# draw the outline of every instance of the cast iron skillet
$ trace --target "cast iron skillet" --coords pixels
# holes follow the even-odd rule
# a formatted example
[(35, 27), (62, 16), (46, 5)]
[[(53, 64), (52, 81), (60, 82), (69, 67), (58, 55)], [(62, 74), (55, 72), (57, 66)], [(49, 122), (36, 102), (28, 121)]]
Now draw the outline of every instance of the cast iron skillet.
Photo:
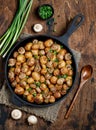
[(35, 107), (47, 107), (52, 105), (56, 103), (61, 101), (62, 100), (66, 97), (73, 87), (73, 86), (72, 84), (72, 87), (68, 90), (67, 94), (63, 96), (59, 99), (57, 99), (54, 103), (42, 104), (30, 103), (27, 101), (21, 96), (16, 95), (14, 92), (10, 82), (8, 78), (8, 70), (9, 72), (8, 61), (10, 57), (12, 57), (13, 52), (19, 48), (20, 46), (24, 46), (27, 43), (33, 40), (34, 39), (42, 40), (42, 41), (46, 40), (50, 38), (57, 42), (58, 44), (63, 45), (66, 50), (71, 53), (72, 57), (73, 65), (72, 63), (74, 75), (73, 77), (73, 85), (74, 83), (76, 79), (77, 73), (77, 68), (76, 61), (73, 54), (71, 50), (68, 46), (68, 40), (71, 34), (81, 25), (84, 20), (84, 16), (82, 14), (78, 14), (77, 17), (76, 15), (71, 24), (71, 25), (68, 30), (65, 34), (65, 35), (58, 37), (53, 36), (43, 35), (30, 36), (17, 43), (11, 50), (8, 55), (6, 60), (5, 67), (5, 76), (7, 83), (8, 86), (12, 94), (12, 98), (11, 96), (12, 101), (15, 105), (20, 106), (27, 105)]

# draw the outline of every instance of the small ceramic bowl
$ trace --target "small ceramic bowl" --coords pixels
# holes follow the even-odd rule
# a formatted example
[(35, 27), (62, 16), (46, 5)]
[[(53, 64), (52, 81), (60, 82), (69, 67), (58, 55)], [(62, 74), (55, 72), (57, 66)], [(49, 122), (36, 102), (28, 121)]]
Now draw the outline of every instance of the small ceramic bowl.
[(54, 13), (54, 10), (52, 6), (48, 4), (44, 4), (40, 6), (39, 6), (37, 11), (39, 16), (42, 20), (46, 20), (52, 17)]

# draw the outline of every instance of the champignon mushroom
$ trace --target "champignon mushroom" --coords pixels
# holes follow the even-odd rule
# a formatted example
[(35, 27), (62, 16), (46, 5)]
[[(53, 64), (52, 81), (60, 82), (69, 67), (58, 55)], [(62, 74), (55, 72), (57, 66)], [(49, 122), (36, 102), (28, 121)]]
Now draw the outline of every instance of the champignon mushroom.
[(16, 50), (13, 54), (13, 57), (16, 58), (17, 58), (17, 57), (19, 54)]
[(8, 66), (14, 66), (16, 63), (16, 59), (10, 58), (8, 62)]
[(32, 125), (37, 124), (38, 121), (36, 116), (32, 115), (30, 115), (27, 120), (28, 120), (29, 125)]
[(50, 62), (47, 62), (46, 66), (47, 64), (47, 67), (51, 68), (49, 67), (53, 67), (53, 65), (52, 61), (48, 61)]
[(62, 67), (60, 71), (61, 71), (61, 74), (67, 74), (68, 73), (68, 69), (66, 67)]
[(33, 66), (35, 62), (35, 60), (32, 56), (32, 58), (28, 58), (27, 60), (27, 64), (30, 66)]
[(19, 54), (24, 54), (25, 52), (25, 51), (24, 47), (20, 47), (18, 50)]
[(36, 64), (35, 68), (34, 69), (35, 72), (40, 72), (41, 71), (41, 67), (40, 64)]
[(65, 60), (71, 60), (72, 55), (70, 53), (66, 53), (65, 56)]
[(65, 61), (61, 60), (63, 61), (59, 61), (59, 62), (58, 65), (59, 63), (58, 67), (60, 68), (65, 67), (66, 64)]
[(19, 109), (15, 109), (11, 111), (11, 117), (16, 120), (20, 119), (22, 117), (22, 113)]
[(44, 50), (40, 50), (39, 53), (40, 56), (45, 55), (45, 51)]
[(64, 81), (64, 78), (60, 78), (57, 80), (57, 84), (62, 85)]

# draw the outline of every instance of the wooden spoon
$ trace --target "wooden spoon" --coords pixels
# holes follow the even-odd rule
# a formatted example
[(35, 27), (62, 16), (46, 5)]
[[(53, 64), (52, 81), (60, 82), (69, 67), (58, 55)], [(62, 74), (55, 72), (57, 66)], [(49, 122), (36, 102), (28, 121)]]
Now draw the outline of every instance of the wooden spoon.
[(75, 102), (78, 95), (81, 89), (86, 82), (91, 76), (93, 71), (93, 69), (91, 65), (87, 65), (83, 67), (81, 71), (81, 79), (80, 84), (75, 95), (69, 108), (66, 114), (65, 115), (65, 119), (67, 119), (68, 118), (71, 111)]

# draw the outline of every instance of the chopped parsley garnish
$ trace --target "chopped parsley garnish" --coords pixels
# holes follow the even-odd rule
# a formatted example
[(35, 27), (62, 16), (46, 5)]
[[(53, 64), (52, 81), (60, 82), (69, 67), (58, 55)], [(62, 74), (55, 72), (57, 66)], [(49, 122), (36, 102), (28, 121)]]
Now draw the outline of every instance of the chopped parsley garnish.
[(61, 45), (60, 48), (63, 49), (63, 45)]
[(51, 50), (50, 48), (49, 52), (53, 52), (52, 48)]
[(36, 59), (39, 59), (39, 56), (38, 55), (34, 55), (35, 60)]
[(56, 55), (58, 53), (55, 49), (53, 53)]
[(57, 58), (53, 61), (55, 62), (59, 62), (59, 60)]
[(33, 93), (33, 95), (35, 98), (37, 94), (35, 93)]
[(33, 88), (29, 88), (26, 90), (30, 92), (32, 89)]
[(68, 75), (66, 74), (62, 75), (59, 75), (58, 78), (62, 78), (66, 79)]
[(35, 82), (36, 87), (40, 87), (41, 83), (42, 82)]
[(27, 80), (29, 77), (30, 76), (26, 76)]

